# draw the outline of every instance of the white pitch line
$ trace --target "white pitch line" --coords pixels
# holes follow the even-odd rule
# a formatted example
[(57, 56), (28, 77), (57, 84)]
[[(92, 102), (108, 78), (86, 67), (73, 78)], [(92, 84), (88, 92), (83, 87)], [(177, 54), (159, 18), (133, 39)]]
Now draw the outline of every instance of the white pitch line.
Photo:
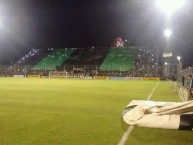
[(147, 100), (151, 100), (150, 99), (155, 91), (159, 83), (158, 81), (155, 86), (147, 99)]
[[(118, 144), (119, 145), (125, 145), (126, 142), (129, 136), (134, 128), (134, 126), (130, 126), (130, 128), (129, 126), (127, 130), (126, 130)], [(158, 81), (153, 89), (149, 95), (147, 99), (147, 100), (151, 100), (150, 99), (155, 91), (159, 83), (159, 81)]]
[(132, 126), (128, 127), (128, 128), (124, 134), (123, 135), (121, 139), (118, 144), (119, 145), (124, 145), (126, 142), (130, 134), (134, 128), (134, 126)]

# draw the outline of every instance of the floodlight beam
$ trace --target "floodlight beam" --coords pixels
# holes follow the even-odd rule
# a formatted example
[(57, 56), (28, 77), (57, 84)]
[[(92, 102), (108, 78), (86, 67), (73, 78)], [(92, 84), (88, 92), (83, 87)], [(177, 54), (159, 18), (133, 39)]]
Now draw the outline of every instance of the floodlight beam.
[(179, 9), (184, 5), (184, 0), (156, 0), (156, 4), (159, 8), (159, 9), (165, 13), (168, 17), (170, 17)]

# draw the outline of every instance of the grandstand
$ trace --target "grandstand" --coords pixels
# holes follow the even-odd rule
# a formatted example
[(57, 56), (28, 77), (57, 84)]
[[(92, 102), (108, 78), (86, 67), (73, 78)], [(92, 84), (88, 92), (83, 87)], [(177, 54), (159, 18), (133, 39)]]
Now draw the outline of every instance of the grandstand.
[(100, 65), (104, 59), (109, 50), (109, 48), (82, 48), (80, 49), (76, 49), (67, 63), (64, 64), (66, 65)]
[(45, 57), (53, 51), (53, 49), (51, 48), (49, 49), (33, 49), (26, 54), (15, 63), (14, 65), (34, 65), (38, 63), (41, 59)]
[(53, 48), (50, 48), (46, 49), (33, 49), (31, 50), (23, 56), (17, 61), (11, 65), (9, 66), (2, 66), (0, 67), (0, 71), (2, 76), (6, 76), (21, 75), (25, 75), (35, 73), (32, 71), (32, 67), (49, 54), (53, 52)]
[(62, 63), (68, 59), (70, 55), (73, 51), (73, 49), (59, 49), (57, 50), (56, 50), (43, 59), (32, 68), (32, 70), (56, 70), (56, 67), (61, 65)]
[(137, 56), (134, 62), (134, 76), (149, 76), (154, 77), (152, 76), (157, 76), (161, 77), (162, 73), (161, 58), (161, 56), (157, 47), (155, 46), (151, 47), (141, 47), (138, 49)]
[(67, 73), (71, 76), (114, 76), (118, 77), (131, 76), (140, 77), (147, 76), (153, 77), (162, 75), (162, 70), (161, 63), (157, 60), (160, 60), (160, 56), (156, 47), (138, 47), (116, 48), (108, 48), (103, 47), (99, 48), (91, 47), (93, 48), (75, 48), (55, 49), (51, 48), (45, 49), (33, 49), (18, 60), (14, 65), (8, 66), (1, 66), (1, 75), (15, 75), (13, 74), (19, 75), (38, 74), (42, 75), (47, 74), (51, 71), (58, 71), (62, 72)]
[(115, 48), (112, 48), (108, 54), (100, 67), (100, 70), (105, 71), (110, 71), (108, 70), (114, 71), (112, 70), (117, 71), (127, 71), (131, 69), (132, 69), (133, 65), (134, 58), (135, 54), (131, 51), (133, 50), (129, 48), (123, 48), (119, 49)]
[(108, 53), (110, 48), (106, 48), (102, 47), (103, 48), (97, 48), (93, 47), (91, 48), (81, 48), (77, 49), (72, 53), (70, 58), (63, 64), (63, 67), (59, 68), (61, 72), (62, 71), (64, 70), (66, 71), (72, 76), (92, 76), (97, 75), (98, 69), (101, 64), (105, 58), (107, 54)]

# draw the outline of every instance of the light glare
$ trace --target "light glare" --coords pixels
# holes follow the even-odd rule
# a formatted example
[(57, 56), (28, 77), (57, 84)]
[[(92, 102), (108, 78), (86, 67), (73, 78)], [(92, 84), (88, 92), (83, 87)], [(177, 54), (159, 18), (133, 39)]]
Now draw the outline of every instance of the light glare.
[(182, 7), (183, 5), (184, 0), (156, 0), (156, 5), (169, 17), (171, 17), (175, 11)]
[(172, 31), (170, 29), (166, 29), (164, 32), (165, 37), (169, 38), (172, 34)]
[(179, 61), (180, 64), (181, 56), (177, 56), (177, 60)]

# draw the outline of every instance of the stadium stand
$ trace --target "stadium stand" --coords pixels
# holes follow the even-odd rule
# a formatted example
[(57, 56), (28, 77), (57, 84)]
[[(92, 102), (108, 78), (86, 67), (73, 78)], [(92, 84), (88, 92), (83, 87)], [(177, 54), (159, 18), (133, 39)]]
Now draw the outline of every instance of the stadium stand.
[(133, 55), (132, 49), (128, 48), (112, 48), (106, 57), (99, 69), (105, 71), (113, 70), (116, 71), (127, 71), (131, 69), (132, 69), (133, 65), (134, 57), (134, 53)]
[(88, 49), (83, 48), (81, 49), (76, 49), (76, 50), (72, 55), (72, 56), (69, 60), (65, 65), (100, 65), (104, 59), (109, 50), (109, 48), (86, 48)]
[(76, 48), (74, 52), (71, 55), (68, 60), (63, 63), (59, 69), (59, 71), (63, 71), (68, 72), (69, 75), (74, 76), (92, 76), (97, 75), (99, 67), (105, 58), (105, 57), (108, 53), (110, 49), (111, 48), (101, 47), (93, 47), (91, 48)]
[(73, 49), (69, 49), (65, 48), (67, 49), (60, 49), (56, 50), (43, 59), (32, 68), (32, 70), (55, 70), (57, 66), (60, 66), (63, 62), (67, 60), (73, 51)]
[(49, 48), (47, 49), (33, 49), (31, 50), (27, 53), (22, 56), (19, 60), (14, 63), (10, 65), (4, 66), (4, 71), (1, 71), (1, 74), (5, 76), (22, 75), (32, 74), (34, 73), (31, 69), (32, 67), (45, 57), (49, 54), (53, 52), (54, 49), (53, 48)]
[(110, 48), (103, 47), (97, 48), (99, 47), (93, 47), (91, 48), (76, 48), (76, 50), (72, 53), (70, 58), (63, 64), (63, 68), (60, 68), (60, 71), (64, 71), (63, 70), (67, 71), (70, 75), (77, 76), (91, 76), (96, 75), (98, 71), (97, 71), (99, 67), (105, 58), (110, 49)]
[(15, 63), (14, 65), (34, 65), (38, 63), (41, 59), (45, 57), (54, 50), (51, 48), (49, 49), (33, 49), (29, 52), (26, 54)]
[(45, 49), (33, 49), (14, 64), (10, 66), (3, 66), (0, 68), (0, 72), (3, 76), (10, 75), (10, 76), (17, 75), (24, 75), (33, 74), (48, 75), (50, 71), (54, 71), (67, 73), (70, 76), (101, 76), (124, 77), (143, 77), (143, 76), (147, 77), (162, 76), (161, 56), (158, 50), (158, 47), (154, 46), (147, 47), (141, 46), (136, 46), (138, 47), (112, 48), (101, 47), (99, 48), (95, 47), (89, 48), (77, 48), (55, 49), (51, 48)]
[(147, 76), (151, 77), (161, 75), (161, 72), (162, 70), (160, 66), (158, 66), (160, 55), (157, 47), (155, 46), (153, 47), (140, 47), (137, 53), (137, 56), (134, 62), (134, 65), (133, 76)]

